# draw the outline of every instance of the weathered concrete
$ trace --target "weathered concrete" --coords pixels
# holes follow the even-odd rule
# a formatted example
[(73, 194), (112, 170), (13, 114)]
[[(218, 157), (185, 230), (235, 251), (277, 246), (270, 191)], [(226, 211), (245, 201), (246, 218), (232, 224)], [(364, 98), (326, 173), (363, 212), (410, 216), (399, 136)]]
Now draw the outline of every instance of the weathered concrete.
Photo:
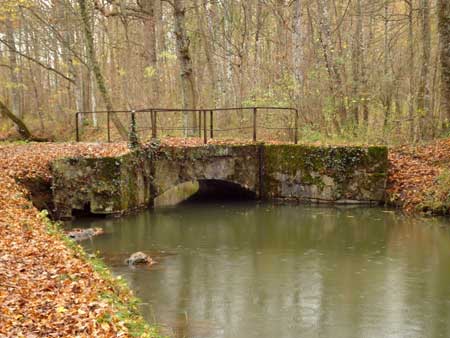
[(291, 199), (335, 203), (362, 203), (382, 201), (387, 177), (387, 149), (383, 147), (316, 147), (297, 145), (272, 145), (255, 144), (251, 145), (212, 145), (196, 147), (168, 147), (150, 148), (138, 151), (115, 158), (104, 158), (92, 159), (88, 158), (56, 160), (53, 164), (53, 196), (57, 215), (64, 218), (72, 216), (72, 210), (85, 210), (95, 214), (106, 214), (119, 213), (154, 204), (158, 206), (177, 203), (198, 191), (198, 181), (216, 180), (234, 183), (252, 192), (260, 199)]
[(151, 162), (147, 151), (139, 151), (116, 157), (92, 158), (69, 158), (57, 160), (52, 163), (52, 185), (55, 214), (57, 218), (71, 218), (73, 210), (85, 211), (95, 214), (109, 214), (118, 213), (146, 206), (151, 202)]
[(195, 194), (199, 191), (200, 186), (198, 181), (190, 181), (181, 183), (173, 187), (159, 195), (154, 198), (153, 206), (156, 208), (176, 205), (186, 200)]
[(357, 203), (378, 202), (383, 200), (387, 176), (388, 163), (386, 147), (318, 147), (299, 145), (266, 145), (264, 149), (264, 198), (291, 198), (310, 201), (341, 203)]
[(177, 185), (185, 182), (211, 179), (222, 180), (238, 184), (244, 188), (253, 191), (258, 191), (259, 185), (259, 156), (259, 145), (224, 146), (187, 147), (183, 148), (179, 147), (162, 147), (157, 154), (154, 163), (154, 178), (153, 183), (154, 189), (154, 196), (158, 196)]

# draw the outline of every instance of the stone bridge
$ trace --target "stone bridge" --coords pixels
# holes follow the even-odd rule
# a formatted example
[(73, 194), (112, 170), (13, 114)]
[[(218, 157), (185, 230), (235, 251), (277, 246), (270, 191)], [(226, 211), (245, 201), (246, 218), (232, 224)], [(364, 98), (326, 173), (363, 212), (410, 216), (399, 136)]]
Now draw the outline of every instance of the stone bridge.
[(191, 147), (159, 146), (151, 146), (117, 157), (91, 158), (68, 158), (55, 161), (52, 165), (53, 184), (52, 182), (53, 199), (57, 217), (68, 218), (79, 211), (96, 214), (110, 214), (126, 212), (133, 209), (151, 206), (161, 206), (175, 204), (199, 192), (200, 186), (199, 182), (207, 186), (209, 182), (221, 182), (236, 186), (262, 200), (285, 199), (304, 201), (335, 203), (377, 203), (383, 201), (386, 182), (388, 162), (386, 147), (322, 147), (299, 145), (281, 145), (251, 144), (249, 145), (210, 145)]

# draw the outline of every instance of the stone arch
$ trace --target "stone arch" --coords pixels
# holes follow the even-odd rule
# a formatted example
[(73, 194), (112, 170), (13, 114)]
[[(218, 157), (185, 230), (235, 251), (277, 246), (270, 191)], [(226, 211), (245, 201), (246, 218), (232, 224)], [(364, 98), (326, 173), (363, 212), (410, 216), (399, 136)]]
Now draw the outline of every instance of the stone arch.
[(189, 199), (194, 200), (202, 199), (207, 200), (230, 200), (234, 199), (238, 200), (249, 199), (257, 199), (257, 193), (240, 183), (231, 180), (215, 179), (197, 179), (176, 184), (172, 187), (160, 194), (154, 198), (154, 207), (173, 206)]

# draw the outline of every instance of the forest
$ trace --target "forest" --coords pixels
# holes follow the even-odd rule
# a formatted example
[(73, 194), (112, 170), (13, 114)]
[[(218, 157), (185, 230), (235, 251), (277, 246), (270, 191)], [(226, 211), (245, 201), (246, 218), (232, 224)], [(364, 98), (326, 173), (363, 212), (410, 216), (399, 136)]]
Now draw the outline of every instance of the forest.
[[(299, 139), (306, 141), (326, 140), (402, 144), (447, 136), (450, 114), (450, 4), (447, 0), (135, 0), (2, 0), (0, 11), (0, 135), (2, 139), (18, 137), (29, 139), (37, 136), (52, 140), (73, 140), (75, 124), (74, 113), (78, 111), (111, 111), (163, 107), (192, 109), (260, 106), (293, 107), (299, 109)], [(244, 118), (239, 114), (230, 114), (225, 123), (238, 126)], [(82, 123), (100, 129), (96, 114), (90, 114)], [(113, 121), (119, 133), (124, 134), (123, 121), (114, 116)], [(289, 125), (292, 121), (285, 118), (280, 124)]]
[(450, 0), (0, 0), (0, 337), (235, 337), (255, 338), (296, 337), (445, 337), (450, 331), (450, 254)]

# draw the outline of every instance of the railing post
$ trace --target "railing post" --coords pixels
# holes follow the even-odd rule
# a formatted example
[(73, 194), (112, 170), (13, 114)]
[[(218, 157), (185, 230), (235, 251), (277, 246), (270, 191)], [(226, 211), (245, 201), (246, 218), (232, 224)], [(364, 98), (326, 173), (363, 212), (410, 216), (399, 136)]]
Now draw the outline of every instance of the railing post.
[(298, 124), (299, 116), (298, 109), (295, 109), (295, 122), (294, 139), (294, 144), (298, 144)]
[(151, 131), (150, 134), (151, 132), (151, 137), (153, 137), (153, 109), (150, 109), (150, 121), (151, 125), (150, 127)]
[(156, 138), (157, 136), (157, 111), (153, 111), (152, 109), (152, 138)]
[(79, 128), (79, 112), (76, 112), (75, 119), (76, 119), (75, 123), (76, 127), (76, 142), (79, 142), (80, 141)]
[(207, 128), (206, 124), (207, 126), (206, 115), (206, 110), (204, 110), (203, 113), (203, 126), (204, 144), (207, 144)]
[(257, 126), (257, 109), (255, 106), (253, 109), (253, 142), (256, 142), (257, 136), (256, 132)]
[(214, 127), (213, 120), (213, 110), (210, 110), (210, 138), (213, 139), (213, 125)]
[(130, 149), (134, 149), (138, 147), (139, 145), (139, 141), (137, 131), (136, 120), (135, 111), (133, 110), (132, 109), (131, 114), (130, 127), (128, 139), (129, 147)]
[(108, 110), (107, 115), (107, 142), (110, 143), (111, 141), (110, 124), (110, 113)]
[(200, 110), (198, 110), (198, 137), (201, 138), (202, 126), (202, 111)]

